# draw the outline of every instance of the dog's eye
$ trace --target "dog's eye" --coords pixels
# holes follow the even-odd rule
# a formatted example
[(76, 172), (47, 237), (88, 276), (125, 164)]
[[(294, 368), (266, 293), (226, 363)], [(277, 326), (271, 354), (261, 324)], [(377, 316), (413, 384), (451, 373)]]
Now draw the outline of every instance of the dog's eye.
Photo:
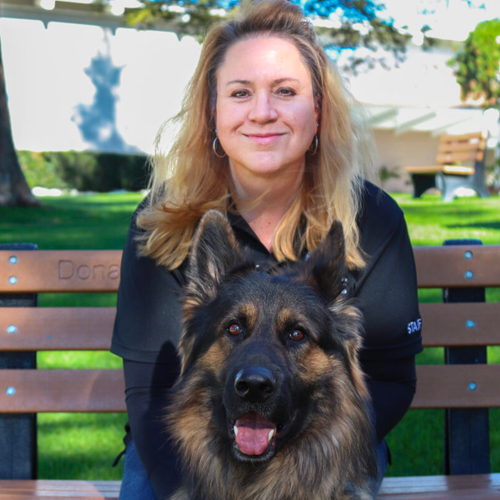
[(301, 341), (305, 338), (305, 334), (300, 330), (294, 330), (294, 331), (290, 333), (289, 338), (294, 341), (300, 342)]
[(231, 324), (227, 329), (228, 333), (235, 336), (240, 334), (242, 331), (242, 329), (238, 324), (234, 323), (235, 324)]

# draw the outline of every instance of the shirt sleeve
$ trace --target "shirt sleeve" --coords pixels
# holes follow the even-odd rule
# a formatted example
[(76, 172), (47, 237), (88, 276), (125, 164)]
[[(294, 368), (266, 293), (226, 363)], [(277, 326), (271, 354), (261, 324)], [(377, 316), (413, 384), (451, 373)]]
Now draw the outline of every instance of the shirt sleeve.
[(361, 247), (367, 256), (365, 267), (355, 280), (353, 293), (363, 314), (364, 339), (361, 360), (381, 360), (385, 361), (413, 356), (422, 351), (421, 332), (422, 323), (419, 310), (416, 271), (412, 247), (403, 213), (394, 201), (385, 193), (380, 190), (370, 196), (364, 209), (366, 214), (360, 227), (361, 237)]
[(120, 284), (118, 294), (116, 315), (111, 348), (111, 352), (125, 359), (142, 362), (159, 363), (169, 363), (176, 362), (176, 349), (181, 336), (182, 318), (180, 300), (184, 277), (179, 270), (170, 271), (158, 265), (150, 258), (138, 256), (136, 238), (141, 232), (136, 223), (136, 217), (141, 205), (133, 215), (122, 257)]

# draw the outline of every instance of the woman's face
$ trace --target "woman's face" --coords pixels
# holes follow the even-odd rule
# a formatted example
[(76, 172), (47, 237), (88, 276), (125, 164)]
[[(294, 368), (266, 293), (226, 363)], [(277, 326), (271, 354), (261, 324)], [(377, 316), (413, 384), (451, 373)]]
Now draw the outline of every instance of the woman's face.
[(240, 177), (251, 175), (268, 176), (294, 171), (303, 172), (306, 151), (311, 145), (317, 130), (318, 112), (313, 94), (311, 75), (294, 44), (281, 38), (271, 37), (260, 37), (239, 42), (228, 49), (225, 59), (217, 74), (217, 93), (216, 120), (217, 134), (224, 150), (228, 155), (232, 172)]

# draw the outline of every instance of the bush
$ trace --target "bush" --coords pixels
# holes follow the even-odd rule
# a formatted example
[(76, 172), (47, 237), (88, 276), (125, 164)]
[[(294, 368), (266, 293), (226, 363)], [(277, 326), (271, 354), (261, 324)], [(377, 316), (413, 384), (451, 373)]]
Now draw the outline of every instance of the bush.
[(40, 186), (44, 187), (53, 188), (66, 189), (70, 187), (61, 177), (55, 164), (47, 160), (44, 153), (38, 153), (27, 151), (18, 151), (17, 153), (21, 168), (30, 187)]
[(49, 152), (37, 153), (26, 151), (18, 151), (18, 157), (30, 187), (39, 186), (50, 188), (74, 188), (80, 191), (90, 191), (107, 192), (112, 190), (123, 189), (129, 191), (136, 191), (146, 188), (148, 178), (147, 157), (142, 155), (125, 155), (109, 153), (77, 152), (73, 151), (63, 152)]

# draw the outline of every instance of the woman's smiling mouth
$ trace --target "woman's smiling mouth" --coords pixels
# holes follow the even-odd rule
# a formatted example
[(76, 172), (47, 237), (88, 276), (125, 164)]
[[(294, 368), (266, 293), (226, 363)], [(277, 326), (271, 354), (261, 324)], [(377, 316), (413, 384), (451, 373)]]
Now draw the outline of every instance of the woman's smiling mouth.
[(249, 139), (254, 143), (260, 145), (266, 145), (271, 144), (276, 141), (284, 135), (286, 135), (282, 133), (272, 133), (268, 134), (242, 134)]

